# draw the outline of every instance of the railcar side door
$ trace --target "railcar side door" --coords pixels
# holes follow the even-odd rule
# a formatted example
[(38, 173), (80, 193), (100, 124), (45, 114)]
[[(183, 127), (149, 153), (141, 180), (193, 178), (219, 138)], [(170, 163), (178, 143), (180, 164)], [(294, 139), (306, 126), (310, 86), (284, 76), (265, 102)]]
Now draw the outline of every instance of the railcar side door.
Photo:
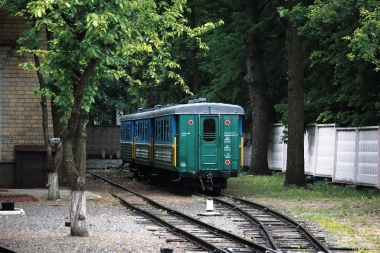
[(200, 129), (199, 134), (200, 134), (199, 147), (199, 162), (200, 170), (219, 170), (219, 155), (220, 157), (219, 150), (220, 143), (219, 132), (219, 116), (202, 116), (201, 114), (199, 125)]

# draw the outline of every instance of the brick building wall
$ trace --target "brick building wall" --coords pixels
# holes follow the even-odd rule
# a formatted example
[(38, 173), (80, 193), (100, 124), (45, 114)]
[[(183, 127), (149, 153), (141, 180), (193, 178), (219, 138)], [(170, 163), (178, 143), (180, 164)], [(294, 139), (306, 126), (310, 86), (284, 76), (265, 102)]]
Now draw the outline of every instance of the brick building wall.
[[(17, 40), (28, 27), (23, 19), (10, 16), (0, 10), (0, 187), (10, 187), (14, 186), (15, 176), (15, 145), (36, 146), (44, 145), (42, 123), (42, 113), (40, 103), (40, 97), (32, 95), (32, 91), (36, 88), (36, 84), (38, 80), (35, 72), (24, 71), (19, 65), (28, 61), (33, 61), (32, 55), (19, 55), (17, 52), (21, 46), (17, 44)], [(105, 132), (95, 132), (90, 126), (88, 130), (87, 151), (89, 156), (100, 158), (104, 152), (108, 159), (111, 154), (115, 158), (119, 149), (119, 126), (105, 127)], [(49, 125), (50, 136), (53, 137), (53, 132), (51, 119)], [(50, 106), (48, 106), (48, 113), (50, 117)]]
[[(38, 80), (35, 72), (24, 71), (18, 64), (28, 61), (33, 61), (32, 55), (24, 55), (22, 56), (16, 53), (20, 48), (16, 41), (27, 27), (23, 19), (12, 17), (0, 12), (0, 186), (13, 186), (14, 176), (13, 174), (15, 154), (14, 149), (15, 145), (43, 145), (42, 114), (40, 103), (40, 97), (32, 95), (32, 91), (36, 86)], [(52, 132), (52, 124), (49, 124), (50, 131)]]

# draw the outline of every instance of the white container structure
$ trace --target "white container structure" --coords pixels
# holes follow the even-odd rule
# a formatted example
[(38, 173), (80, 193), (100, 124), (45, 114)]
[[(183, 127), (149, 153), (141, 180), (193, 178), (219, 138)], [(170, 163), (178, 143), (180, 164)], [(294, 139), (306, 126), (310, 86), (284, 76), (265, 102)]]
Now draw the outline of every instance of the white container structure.
[(285, 128), (283, 125), (279, 124), (273, 124), (270, 130), (269, 142), (270, 141), (268, 145), (268, 164), (270, 169), (275, 170), (280, 170), (284, 172), (286, 169), (286, 167), (287, 144), (283, 142), (282, 141), (283, 131), (284, 133)]
[[(332, 178), (333, 182), (349, 183), (370, 186), (380, 188), (380, 130), (379, 126), (368, 127), (346, 128), (339, 128), (334, 124), (315, 124), (307, 127), (304, 137), (304, 148), (305, 174), (315, 176)], [(270, 169), (286, 172), (287, 144), (282, 143), (282, 138), (285, 127), (280, 124), (271, 125), (270, 134), (270, 142), (268, 145), (268, 164)], [(246, 147), (244, 166), (249, 167), (251, 158), (251, 148)]]
[(325, 125), (316, 125), (316, 131), (315, 138), (316, 142), (315, 151), (315, 159), (313, 176), (330, 177), (332, 176), (334, 167), (335, 138), (335, 124), (327, 124)]
[(337, 128), (336, 131), (337, 140), (336, 147), (336, 152), (334, 173), (331, 179), (335, 182), (350, 182), (354, 184), (374, 186), (380, 189), (380, 180), (379, 145), (379, 126), (374, 127), (346, 128)]

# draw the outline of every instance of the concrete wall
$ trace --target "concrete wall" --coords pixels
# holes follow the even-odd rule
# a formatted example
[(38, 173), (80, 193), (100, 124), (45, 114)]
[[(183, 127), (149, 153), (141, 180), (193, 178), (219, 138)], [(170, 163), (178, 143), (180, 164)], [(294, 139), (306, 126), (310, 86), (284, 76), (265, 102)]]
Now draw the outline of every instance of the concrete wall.
[(120, 126), (103, 126), (101, 127), (87, 127), (87, 146), (86, 150), (87, 154), (87, 157), (92, 158), (102, 158), (102, 156), (109, 159), (111, 154), (113, 158), (118, 158), (120, 149)]

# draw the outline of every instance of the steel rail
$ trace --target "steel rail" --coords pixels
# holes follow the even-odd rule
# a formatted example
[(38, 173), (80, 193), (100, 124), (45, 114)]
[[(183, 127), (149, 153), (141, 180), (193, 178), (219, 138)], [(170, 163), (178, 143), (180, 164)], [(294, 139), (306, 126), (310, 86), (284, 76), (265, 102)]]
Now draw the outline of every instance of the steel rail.
[(16, 252), (6, 247), (0, 245), (0, 253), (16, 253)]
[[(226, 238), (228, 238), (258, 252), (267, 253), (281, 253), (282, 251), (275, 250), (268, 248), (247, 240), (241, 237), (230, 233), (221, 229), (218, 229), (210, 225), (172, 209), (164, 206), (145, 196), (132, 190), (120, 185), (100, 176), (90, 172), (88, 173), (105, 181), (113, 185), (114, 186), (134, 194), (135, 195), (142, 198), (151, 204), (152, 204), (161, 209), (166, 210), (172, 215), (180, 217), (190, 222), (191, 223), (204, 228), (211, 233)], [(208, 250), (214, 250), (219, 248), (212, 246), (212, 249), (208, 248)], [(178, 233), (181, 229), (175, 228)], [(167, 222), (162, 221), (162, 224), (165, 224)], [(137, 209), (137, 208), (133, 206), (133, 209)], [(155, 216), (156, 218), (161, 220), (160, 218)], [(199, 241), (203, 241), (200, 237)], [(204, 244), (206, 248), (207, 242)], [(148, 214), (153, 216), (153, 214)]]
[[(265, 237), (267, 238), (271, 248), (275, 249), (276, 250), (281, 250), (276, 243), (273, 238), (270, 234), (266, 228), (262, 223), (262, 222), (257, 219), (248, 213), (237, 206), (228, 202), (225, 201), (218, 198), (213, 198), (213, 201), (220, 203), (225, 206), (239, 213), (245, 217), (247, 219), (253, 223), (258, 225), (261, 230), (264, 234)], [(198, 194), (194, 194), (201, 197), (208, 197), (205, 195), (196, 193)]]
[(133, 205), (128, 203), (126, 200), (119, 196), (115, 194), (111, 193), (114, 197), (118, 198), (121, 202), (129, 208), (133, 210), (137, 210), (137, 213), (151, 220), (157, 224), (163, 227), (169, 228), (170, 232), (175, 235), (183, 236), (184, 237), (188, 240), (192, 242), (206, 250), (217, 253), (227, 253), (229, 252), (219, 248), (218, 248), (211, 244), (205, 241), (198, 237), (191, 234), (186, 231), (176, 227), (156, 216), (148, 212)]
[(300, 224), (291, 218), (286, 216), (263, 205), (250, 201), (236, 197), (228, 195), (222, 194), (219, 195), (222, 196), (227, 197), (235, 201), (238, 201), (245, 204), (250, 205), (265, 212), (269, 213), (280, 218), (294, 226), (295, 229), (301, 233), (310, 240), (319, 252), (323, 252), (330, 253), (331, 251), (327, 246), (312, 234), (305, 228)]

